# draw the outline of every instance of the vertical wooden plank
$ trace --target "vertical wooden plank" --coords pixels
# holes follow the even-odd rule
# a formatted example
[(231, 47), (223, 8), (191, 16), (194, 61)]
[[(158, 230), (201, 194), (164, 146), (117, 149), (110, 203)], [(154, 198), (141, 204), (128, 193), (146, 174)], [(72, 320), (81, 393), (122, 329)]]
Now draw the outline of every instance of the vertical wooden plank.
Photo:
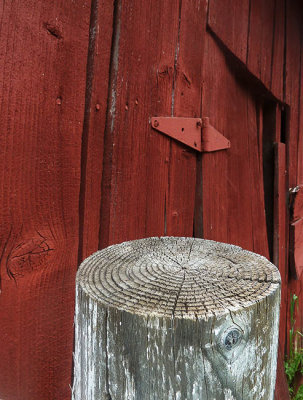
[(271, 74), (271, 83), (270, 88), (272, 92), (278, 99), (283, 100), (283, 80), (284, 58), (285, 27), (285, 0), (275, 0), (275, 11), (274, 26), (272, 63)]
[(287, 306), (287, 294), (288, 274), (288, 270), (286, 262), (286, 146), (282, 143), (275, 143), (275, 166), (274, 215), (274, 241), (273, 262), (279, 269), (281, 276), (282, 283), (281, 288), (280, 328), (279, 339), (279, 343), (283, 354), (285, 347), (286, 324)]
[(297, 183), (298, 140), (299, 124), (299, 104), (300, 82), (300, 65), (301, 43), (301, 7), (299, 3), (294, 1), (286, 0), (286, 49), (285, 72), (285, 102), (290, 105), (289, 126), (289, 134), (287, 146), (288, 150), (288, 155), (287, 159), (289, 172), (289, 183), (290, 187), (295, 187)]
[[(203, 115), (210, 116), (212, 124), (231, 141), (231, 148), (226, 151), (207, 154), (203, 154), (202, 159), (203, 181), (204, 237), (234, 243), (248, 249), (257, 251), (267, 256), (268, 254), (262, 185), (263, 179), (259, 156), (259, 131), (260, 127), (256, 101), (242, 84), (235, 79), (236, 73), (235, 66), (225, 59), (221, 49), (217, 46), (212, 37), (208, 34), (208, 45), (205, 56), (206, 65), (204, 75)], [(216, 74), (211, 73), (216, 69)]]
[[(180, 23), (175, 53), (174, 81), (172, 91), (172, 113), (175, 116), (194, 117), (201, 117), (201, 96), (202, 68), (206, 27), (206, 6), (207, 2), (204, 0), (197, 1), (187, 0), (181, 2), (180, 17)], [(166, 232), (168, 235), (183, 236), (192, 236), (194, 221), (197, 153), (171, 140), (169, 176), (168, 187), (167, 216), (167, 228)]]
[(266, 87), (270, 88), (271, 84), (271, 73), (273, 45), (275, 0), (269, 0), (265, 1), (261, 0), (255, 0), (251, 2), (250, 10), (249, 31), (247, 53), (247, 65), (248, 69), (264, 83)]
[(260, 100), (248, 94), (247, 97), (247, 120), (248, 138), (247, 149), (249, 161), (249, 177), (251, 186), (250, 191), (251, 216), (252, 226), (252, 233), (253, 245), (252, 250), (257, 253), (269, 258), (268, 234), (266, 228), (265, 202), (264, 199), (263, 171), (263, 164), (260, 159), (262, 156), (262, 142), (259, 137), (264, 134), (259, 132), (263, 127), (259, 120), (260, 116)]
[(90, 39), (87, 65), (86, 86), (85, 113), (83, 128), (81, 162), (80, 213), (80, 224), (79, 263), (84, 259), (94, 252), (98, 250), (100, 225), (101, 195), (101, 185), (103, 165), (103, 158), (104, 132), (106, 120), (110, 61), (112, 42), (114, 8), (112, 3), (105, 0), (93, 0), (90, 24)]
[(284, 369), (285, 347), (287, 339), (287, 322), (288, 286), (288, 273), (287, 250), (287, 245), (286, 240), (288, 231), (287, 226), (286, 199), (287, 190), (286, 151), (286, 145), (280, 142), (283, 128), (282, 125), (281, 110), (279, 106), (275, 106), (274, 121), (275, 128), (273, 140), (275, 141), (274, 148), (275, 169), (274, 176), (274, 212), (273, 247), (273, 262), (279, 268), (281, 276), (281, 299), (280, 314), (279, 337), (279, 347), (277, 367), (277, 375), (275, 393), (275, 399), (289, 399), (288, 386)]
[(102, 182), (100, 247), (110, 244), (147, 236), (165, 234), (165, 204), (167, 195), (168, 165), (170, 161), (169, 139), (150, 128), (149, 118), (155, 115), (171, 115), (171, 91), (173, 80), (175, 49), (178, 32), (179, 6), (177, 0), (169, 3), (132, 0), (126, 2), (117, 0), (116, 9), (115, 38), (112, 51), (110, 89), (105, 136), (104, 168)]
[[(298, 179), (301, 172), (298, 163), (298, 148), (300, 137), (299, 125), (300, 105), (299, 101), (300, 91), (300, 69), (302, 21), (301, 2), (286, 0), (286, 48), (285, 71), (285, 102), (290, 105), (289, 112), (289, 121), (287, 143), (288, 152), (287, 157), (289, 176), (289, 187), (294, 187), (301, 183)], [(299, 304), (303, 304), (303, 293), (302, 280), (298, 280), (290, 279), (288, 285), (288, 303), (293, 294), (296, 294), (299, 298)], [(302, 310), (296, 317), (297, 329), (302, 329), (303, 325)], [(287, 325), (287, 333), (290, 328), (289, 323), (290, 319), (289, 312), (289, 302), (288, 304)]]
[(265, 103), (263, 107), (263, 151), (264, 179), (265, 197), (267, 220), (267, 227), (270, 250), (270, 256), (275, 265), (279, 268), (282, 280), (281, 295), (279, 342), (279, 350), (277, 374), (275, 398), (289, 399), (288, 388), (285, 384), (286, 380), (283, 361), (285, 353), (287, 302), (287, 294), (288, 274), (286, 240), (287, 236), (286, 205), (287, 186), (286, 181), (286, 145), (280, 142), (283, 138), (282, 115), (282, 111), (280, 106), (274, 103)]
[[(303, 203), (303, 196), (302, 185), (299, 185), (290, 192), (290, 213), (289, 218), (290, 222), (289, 237), (289, 262), (290, 266), (289, 270), (290, 274), (290, 278), (288, 288), (288, 308), (287, 333), (290, 329), (290, 303), (294, 293), (298, 298), (299, 308), (295, 308), (295, 314), (294, 318), (296, 322), (295, 325), (295, 329), (302, 331), (303, 322), (301, 305), (303, 300), (302, 285), (303, 278), (302, 273), (302, 247)], [(288, 355), (289, 353), (289, 341), (287, 344)]]
[(290, 192), (290, 224), (289, 255), (290, 271), (292, 279), (300, 280), (303, 269), (303, 249), (302, 245), (303, 227), (303, 185), (299, 185)]
[(290, 226), (290, 264), (292, 276), (296, 279), (300, 279), (302, 275), (303, 269), (303, 217), (299, 220), (291, 223)]
[(297, 146), (298, 152), (297, 183), (302, 185), (303, 181), (303, 133), (302, 135), (303, 129), (303, 114), (302, 110), (303, 104), (303, 55), (302, 57), (303, 49), (303, 32), (301, 31), (302, 38), (301, 41), (301, 50), (300, 55), (301, 53), (300, 62), (301, 63), (300, 67), (299, 90), (300, 90), (299, 95), (299, 117), (298, 142)]
[(273, 260), (274, 246), (274, 200), (275, 196), (274, 192), (275, 186), (274, 180), (275, 174), (275, 162), (274, 143), (280, 140), (280, 123), (277, 127), (279, 120), (281, 123), (281, 114), (279, 119), (277, 115), (278, 108), (275, 102), (264, 101), (262, 105), (262, 110), (263, 118), (262, 125), (263, 127), (262, 138), (263, 156), (262, 154), (263, 176), (264, 196), (266, 215), (266, 226), (268, 238), (269, 254), (270, 259)]
[[(211, 239), (224, 242), (228, 242), (228, 213), (227, 196), (228, 184), (227, 176), (228, 166), (228, 155), (226, 151), (220, 151), (212, 153), (203, 153), (201, 163), (202, 181), (203, 185), (202, 194), (203, 220), (203, 237), (207, 239)], [(207, 34), (206, 39), (203, 74), (203, 82), (202, 115), (210, 117), (210, 123), (222, 133), (228, 135), (225, 124), (226, 117), (225, 97), (220, 95), (220, 88), (225, 86), (225, 64), (224, 59), (211, 36)], [(216, 75), (212, 73), (214, 67), (216, 71)]]
[(1, 339), (0, 362), (0, 397), (13, 400), (69, 399), (73, 341), (74, 282), (77, 265), (78, 239), (78, 212), (80, 180), (80, 160), (85, 90), (85, 83), (90, 7), (90, 1), (43, 2), (31, 0), (26, 2), (19, 1), (3, 2), (0, 47), (1, 100), (0, 181), (1, 226), (0, 231), (1, 274), (2, 282), (0, 301), (0, 335)]
[(250, 0), (227, 0), (223, 3), (216, 0), (209, 0), (208, 24), (210, 28), (230, 50), (235, 55), (244, 63), (246, 63), (247, 57), (247, 46), (250, 10)]

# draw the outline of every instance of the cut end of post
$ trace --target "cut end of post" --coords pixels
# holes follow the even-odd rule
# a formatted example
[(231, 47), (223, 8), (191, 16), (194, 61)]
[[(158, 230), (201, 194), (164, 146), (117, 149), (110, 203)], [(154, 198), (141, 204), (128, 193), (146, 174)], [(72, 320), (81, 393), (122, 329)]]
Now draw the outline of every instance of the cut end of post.
[(280, 283), (280, 275), (276, 267), (265, 258), (235, 246), (201, 239), (166, 237), (153, 237), (124, 243), (112, 246), (96, 253), (83, 262), (79, 270), (77, 278), (78, 283), (88, 295), (105, 305), (140, 315), (156, 315), (161, 317), (194, 319), (199, 318), (206, 319), (210, 316), (217, 316), (246, 307), (261, 300), (279, 287)]

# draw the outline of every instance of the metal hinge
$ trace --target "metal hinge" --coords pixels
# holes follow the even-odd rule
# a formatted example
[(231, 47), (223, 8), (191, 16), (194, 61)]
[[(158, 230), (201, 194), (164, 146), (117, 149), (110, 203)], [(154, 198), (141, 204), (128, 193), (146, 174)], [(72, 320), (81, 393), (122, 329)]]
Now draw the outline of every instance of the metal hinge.
[(200, 152), (213, 152), (230, 148), (230, 141), (226, 138), (212, 126), (210, 125), (208, 117), (200, 118), (167, 117), (152, 117), (151, 120), (152, 127), (156, 130)]

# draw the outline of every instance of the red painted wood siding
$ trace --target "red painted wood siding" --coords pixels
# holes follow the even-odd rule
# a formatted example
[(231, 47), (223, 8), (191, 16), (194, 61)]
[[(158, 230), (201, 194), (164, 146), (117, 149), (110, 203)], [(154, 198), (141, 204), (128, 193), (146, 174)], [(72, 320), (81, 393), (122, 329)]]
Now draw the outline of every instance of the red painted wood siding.
[(74, 279), (78, 263), (79, 223), (79, 199), (81, 164), (81, 142), (86, 81), (86, 63), (89, 40), (90, 1), (82, 0), (75, 2), (55, 2), (31, 0), (3, 2), (1, 6), (0, 68), (1, 78), (1, 102), (0, 169), (1, 173), (0, 214), (1, 291), (0, 298), (0, 398), (5, 400), (66, 399), (70, 398), (71, 361), (73, 337)]
[[(192, 235), (237, 244), (272, 258), (279, 267), (283, 278), (281, 311), (279, 373), (276, 399), (286, 399), (282, 360), (285, 349), (289, 317), (287, 313), (290, 294), (295, 292), (303, 305), (303, 279), (295, 280), (288, 273), (289, 239), (287, 189), (303, 183), (302, 108), (302, 6), (299, 1), (287, 0), (252, 1), (176, 0), (165, 2), (158, 0), (90, 0), (45, 2), (33, 0), (25, 2), (4, 2), (1, 8), (0, 53), (1, 92), (0, 179), (0, 271), (1, 283), (0, 306), (0, 397), (4, 400), (69, 400), (72, 370), (74, 282), (77, 267), (81, 260), (99, 248), (126, 240), (155, 235)], [(153, 116), (209, 117), (211, 124), (231, 141), (230, 150), (200, 155), (152, 129), (148, 120)], [(303, 327), (303, 307), (296, 323)]]

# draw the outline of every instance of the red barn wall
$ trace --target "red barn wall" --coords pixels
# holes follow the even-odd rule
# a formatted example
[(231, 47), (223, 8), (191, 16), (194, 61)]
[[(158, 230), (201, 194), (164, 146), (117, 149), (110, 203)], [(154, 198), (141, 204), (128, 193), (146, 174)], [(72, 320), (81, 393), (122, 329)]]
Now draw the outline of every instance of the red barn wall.
[[(279, 267), (283, 279), (280, 333), (280, 358), (276, 399), (286, 399), (282, 361), (287, 345), (288, 304), (291, 293), (296, 293), (302, 302), (303, 277), (296, 280), (289, 272), (288, 188), (303, 184), (302, 109), (302, 5), (290, 0), (246, 1), (186, 0), (161, 1), (155, 0), (88, 0), (44, 2), (18, 0), (4, 3), (1, 9), (0, 52), (1, 93), (0, 180), (0, 262), (1, 291), (0, 296), (0, 397), (4, 400), (69, 400), (72, 369), (74, 291), (75, 273), (80, 262), (97, 249), (126, 240), (156, 235), (195, 236), (237, 244), (271, 258)], [(153, 130), (148, 122), (152, 116), (209, 117), (212, 124), (232, 142), (229, 150), (199, 155), (189, 148)], [(296, 322), (303, 328), (303, 306)]]

